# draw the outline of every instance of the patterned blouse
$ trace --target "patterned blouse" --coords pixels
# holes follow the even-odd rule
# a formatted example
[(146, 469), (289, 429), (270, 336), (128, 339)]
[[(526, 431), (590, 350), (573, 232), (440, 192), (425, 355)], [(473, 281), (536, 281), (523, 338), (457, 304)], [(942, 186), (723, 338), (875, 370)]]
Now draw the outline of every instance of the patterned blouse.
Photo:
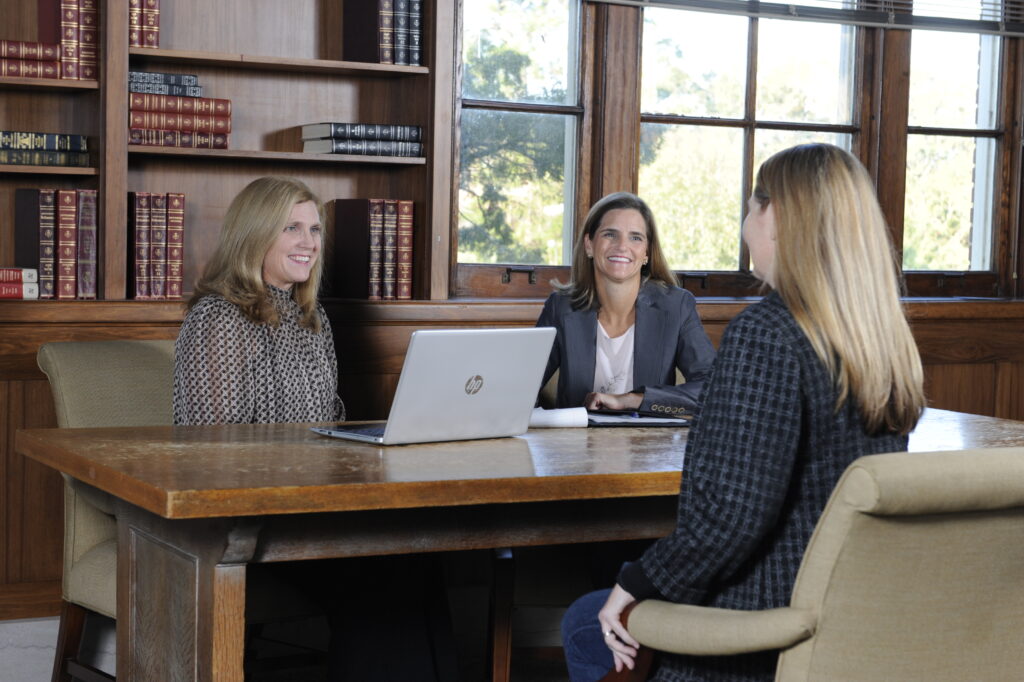
[(177, 339), (173, 399), (174, 423), (179, 425), (318, 422), (344, 419), (344, 407), (337, 393), (337, 363), (330, 324), (322, 307), (318, 306), (322, 327), (320, 334), (298, 325), (302, 310), (288, 292), (268, 285), (268, 292), (279, 314), (279, 326), (252, 323), (238, 307), (218, 295), (205, 296), (187, 314)]

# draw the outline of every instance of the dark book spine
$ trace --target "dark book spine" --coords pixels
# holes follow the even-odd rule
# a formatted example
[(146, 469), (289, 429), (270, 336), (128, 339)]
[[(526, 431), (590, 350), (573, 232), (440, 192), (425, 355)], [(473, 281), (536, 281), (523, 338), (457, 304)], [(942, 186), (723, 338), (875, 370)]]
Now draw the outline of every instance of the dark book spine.
[(159, 83), (146, 83), (133, 81), (129, 83), (129, 92), (136, 93), (167, 95), (190, 97), (203, 97), (203, 86), (193, 86), (175, 85)]
[(0, 283), (0, 299), (22, 299), (26, 300), (39, 298), (39, 285), (35, 283)]
[(150, 298), (149, 274), (150, 240), (150, 192), (130, 192), (128, 204), (129, 220), (129, 242), (128, 293), (137, 300), (146, 300)]
[(141, 20), (142, 20), (142, 39), (143, 47), (154, 48), (159, 48), (160, 44), (160, 5), (159, 0), (143, 0)]
[(85, 152), (87, 148), (87, 140), (85, 136), (72, 134), (46, 133), (0, 130), (0, 149), (14, 149), (29, 150), (68, 151)]
[(129, 10), (129, 47), (142, 47), (143, 43), (142, 32), (143, 28), (142, 11), (142, 0), (128, 0)]
[(38, 269), (41, 298), (53, 298), (55, 294), (55, 273), (56, 269), (55, 254), (55, 189), (15, 189), (15, 266)]
[(26, 60), (48, 61), (55, 62), (59, 60), (60, 54), (60, 44), (0, 39), (0, 58), (6, 58)]
[(60, 66), (60, 77), (64, 79), (79, 79), (79, 13), (80, 7), (79, 0), (60, 0), (61, 53)]
[(137, 145), (178, 147), (189, 148), (228, 149), (229, 141), (229, 134), (162, 130), (135, 128), (129, 128), (129, 144)]
[(225, 116), (203, 115), (179, 114), (129, 110), (130, 128), (142, 128), (196, 132), (231, 133), (231, 118)]
[(134, 111), (141, 111), (201, 115), (230, 116), (232, 112), (232, 104), (230, 100), (218, 98), (184, 97), (178, 96), (154, 94), (130, 93), (129, 100), (130, 109)]
[(395, 43), (394, 30), (394, 0), (379, 0), (379, 8), (378, 12), (379, 22), (378, 26), (379, 46), (379, 62), (383, 64), (394, 64), (394, 47)]
[(351, 123), (329, 123), (304, 126), (307, 131), (320, 133), (325, 132), (329, 134), (305, 138), (306, 139), (324, 139), (328, 138), (339, 139), (420, 142), (422, 135), (422, 127), (413, 125), (377, 124)]
[(76, 295), (77, 265), (77, 190), (56, 190), (57, 210), (57, 289), (56, 298), (61, 299), (74, 299)]
[(421, 47), (422, 37), (422, 0), (409, 0), (409, 65), (413, 65), (418, 66), (423, 64)]
[(78, 189), (77, 197), (77, 299), (95, 299), (97, 287), (97, 190), (89, 189)]
[(0, 149), (0, 164), (15, 165), (53, 166), (76, 167), (89, 167), (89, 153), (75, 152), (29, 150), (12, 150)]
[(150, 254), (149, 263), (150, 285), (150, 298), (162, 300), (166, 298), (167, 248), (167, 211), (166, 194), (152, 192), (150, 204)]
[(36, 268), (24, 267), (0, 267), (0, 283), (38, 283), (38, 271)]
[(99, 19), (98, 0), (79, 0), (79, 78), (85, 80), (98, 80), (98, 38), (99, 30), (98, 23)]
[(396, 273), (398, 212), (397, 201), (392, 199), (384, 199), (383, 233), (382, 266), (382, 300), (396, 300)]
[(185, 203), (185, 195), (181, 193), (167, 193), (167, 254), (166, 295), (168, 299), (176, 300), (182, 298), (183, 284), (184, 215)]
[(396, 300), (411, 300), (412, 294), (413, 250), (414, 224), (413, 218), (414, 212), (414, 205), (412, 200), (398, 200), (396, 263)]
[(384, 200), (380, 199), (369, 199), (369, 225), (368, 282), (368, 300), (382, 300), (383, 294), (382, 283), (383, 269), (383, 246)]
[(417, 157), (422, 155), (422, 144), (414, 142), (399, 142), (376, 140), (346, 140), (334, 139), (331, 153), (383, 156)]
[(129, 82), (156, 84), (181, 85), (184, 86), (198, 86), (198, 76), (193, 74), (181, 74), (160, 72), (138, 71), (129, 71)]
[(393, 14), (394, 34), (394, 63), (397, 65), (409, 65), (409, 0), (393, 0), (394, 4)]
[(46, 61), (0, 58), (0, 76), (51, 79), (57, 79), (61, 77), (61, 62), (55, 61)]

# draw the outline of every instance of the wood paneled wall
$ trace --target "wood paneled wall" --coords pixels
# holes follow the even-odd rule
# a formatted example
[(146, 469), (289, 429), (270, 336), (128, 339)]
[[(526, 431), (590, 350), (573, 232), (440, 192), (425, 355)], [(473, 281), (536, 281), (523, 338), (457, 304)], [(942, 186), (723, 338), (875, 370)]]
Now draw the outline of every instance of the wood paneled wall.
[[(179, 305), (145, 306), (144, 319), (133, 320), (133, 311), (139, 304), (125, 303), (126, 309), (115, 312), (116, 319), (95, 319), (87, 306), (68, 306), (50, 319), (25, 322), (0, 313), (0, 408), (5, 416), (0, 425), (0, 619), (55, 615), (58, 606), (62, 532), (61, 481), (57, 474), (16, 454), (12, 446), (16, 428), (56, 426), (49, 385), (35, 364), (35, 354), (42, 343), (55, 340), (142, 339), (174, 338), (182, 315)], [(1024, 302), (970, 301), (928, 301), (909, 304), (908, 311), (925, 366), (926, 388), (931, 406), (1024, 421)], [(415, 302), (399, 304), (328, 303), (338, 351), (340, 391), (351, 419), (372, 419), (386, 416), (412, 331), (423, 328), (512, 326), (533, 326), (542, 306), (539, 300), (499, 301), (452, 301), (444, 302)], [(698, 305), (707, 332), (716, 346), (727, 323), (748, 304), (735, 301), (706, 301)]]

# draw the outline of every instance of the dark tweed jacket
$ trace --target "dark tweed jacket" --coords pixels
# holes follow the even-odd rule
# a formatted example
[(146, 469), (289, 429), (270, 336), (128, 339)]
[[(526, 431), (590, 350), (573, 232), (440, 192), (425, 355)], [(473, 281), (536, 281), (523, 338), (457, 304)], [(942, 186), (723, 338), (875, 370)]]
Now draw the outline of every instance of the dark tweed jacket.
[[(634, 341), (633, 390), (643, 390), (644, 397), (640, 410), (655, 412), (681, 410), (692, 411), (714, 360), (715, 351), (700, 322), (693, 295), (683, 289), (647, 283), (641, 287), (637, 297)], [(597, 314), (596, 310), (574, 310), (568, 293), (557, 292), (549, 295), (536, 326), (552, 326), (558, 330), (541, 386), (559, 369), (556, 407), (579, 407), (593, 387), (596, 358)], [(676, 385), (676, 368), (681, 371), (686, 380), (684, 384)]]
[[(639, 561), (625, 566), (618, 582), (637, 598), (656, 597), (677, 602), (749, 610), (787, 606), (802, 556), (818, 519), (840, 475), (851, 461), (865, 454), (907, 450), (907, 437), (890, 434), (868, 436), (852, 400), (835, 412), (836, 391), (830, 377), (778, 294), (773, 293), (735, 318), (725, 332), (712, 374), (702, 395), (702, 408), (687, 443), (676, 530), (650, 547)], [(772, 680), (777, 656), (775, 652), (747, 656), (707, 657), (663, 656), (655, 680)]]

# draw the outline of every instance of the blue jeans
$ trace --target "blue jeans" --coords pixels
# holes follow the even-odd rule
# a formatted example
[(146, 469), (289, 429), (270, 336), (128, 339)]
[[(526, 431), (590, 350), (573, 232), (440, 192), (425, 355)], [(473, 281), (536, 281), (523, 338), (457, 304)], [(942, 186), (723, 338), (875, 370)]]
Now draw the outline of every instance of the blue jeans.
[(563, 647), (571, 682), (595, 682), (609, 672), (614, 666), (611, 650), (607, 647), (598, 617), (599, 612), (606, 602), (611, 590), (605, 589), (586, 594), (575, 601), (568, 609), (563, 618), (561, 626)]

